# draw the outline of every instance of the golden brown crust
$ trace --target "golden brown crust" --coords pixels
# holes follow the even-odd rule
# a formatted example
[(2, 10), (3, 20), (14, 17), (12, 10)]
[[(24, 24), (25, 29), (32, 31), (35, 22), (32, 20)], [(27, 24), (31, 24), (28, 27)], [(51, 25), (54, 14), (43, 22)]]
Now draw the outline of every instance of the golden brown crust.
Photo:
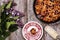
[[(57, 18), (60, 18), (60, 1), (58, 0), (59, 1), (53, 0), (36, 0), (35, 6), (35, 10), (37, 15), (41, 15), (40, 18), (40, 19), (44, 20), (42, 21), (51, 22), (52, 22), (59, 19)], [(41, 18), (41, 17), (42, 17), (43, 18)]]

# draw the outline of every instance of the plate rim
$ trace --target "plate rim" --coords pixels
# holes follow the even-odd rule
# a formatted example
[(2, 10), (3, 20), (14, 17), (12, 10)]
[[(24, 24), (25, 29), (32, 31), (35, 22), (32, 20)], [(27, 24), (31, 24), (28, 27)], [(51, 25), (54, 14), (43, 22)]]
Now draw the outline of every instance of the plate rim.
[(26, 25), (29, 23), (33, 22), (38, 24), (38, 26), (39, 24), (42, 30), (42, 33), (40, 38), (37, 40), (40, 40), (42, 38), (43, 34), (43, 28), (41, 24), (35, 21), (30, 21), (28, 22), (24, 25), (24, 26), (22, 30), (22, 34), (25, 39), (27, 40), (23, 33), (25, 33), (23, 31)]

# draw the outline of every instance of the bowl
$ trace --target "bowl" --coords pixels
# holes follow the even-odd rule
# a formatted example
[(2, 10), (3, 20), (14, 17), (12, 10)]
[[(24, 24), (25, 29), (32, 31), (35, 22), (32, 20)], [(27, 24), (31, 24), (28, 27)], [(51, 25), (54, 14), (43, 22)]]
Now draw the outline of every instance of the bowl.
[(22, 30), (22, 34), (25, 39), (28, 40), (40, 40), (42, 38), (43, 34), (43, 28), (40, 23), (39, 23), (35, 21), (29, 21), (29, 22), (25, 24)]

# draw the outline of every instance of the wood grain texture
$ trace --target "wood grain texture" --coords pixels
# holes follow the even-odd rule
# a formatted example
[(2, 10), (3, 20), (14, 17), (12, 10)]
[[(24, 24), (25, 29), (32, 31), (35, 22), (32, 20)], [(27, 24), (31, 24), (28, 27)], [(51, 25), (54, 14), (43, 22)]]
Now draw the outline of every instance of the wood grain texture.
[[(60, 21), (56, 23), (52, 24), (47, 24), (40, 21), (36, 18), (33, 10), (33, 4), (34, 0), (13, 0), (19, 5), (16, 6), (16, 10), (23, 12), (25, 15), (26, 16), (22, 18), (22, 20), (24, 24), (29, 21), (36, 21), (40, 23), (43, 27), (43, 28), (47, 25), (49, 25), (57, 31), (60, 36)], [(10, 36), (5, 39), (7, 40), (25, 40), (22, 35), (22, 28), (19, 28), (19, 29), (12, 33), (11, 34)], [(43, 36), (41, 40), (53, 40), (55, 39), (51, 38), (49, 34), (47, 34), (44, 30), (44, 32)], [(4, 0), (0, 1), (1, 4), (2, 1)]]

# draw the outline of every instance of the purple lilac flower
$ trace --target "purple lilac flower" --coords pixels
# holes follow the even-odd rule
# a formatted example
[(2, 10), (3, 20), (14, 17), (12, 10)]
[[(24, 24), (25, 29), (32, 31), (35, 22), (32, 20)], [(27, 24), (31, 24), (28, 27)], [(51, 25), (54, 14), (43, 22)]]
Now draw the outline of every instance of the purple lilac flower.
[[(11, 8), (6, 10), (6, 14), (9, 15), (7, 14), (11, 14), (10, 18), (14, 17), (19, 16), (15, 21), (16, 22), (18, 26), (22, 28), (24, 24), (22, 22), (21, 18), (26, 15), (23, 14), (23, 13), (14, 9), (14, 6), (18, 5), (17, 4), (13, 2), (12, 5), (12, 7)], [(5, 2), (8, 3), (8, 1)]]
[(17, 19), (16, 22), (18, 25), (18, 26), (22, 28), (24, 24), (23, 24), (21, 19)]

